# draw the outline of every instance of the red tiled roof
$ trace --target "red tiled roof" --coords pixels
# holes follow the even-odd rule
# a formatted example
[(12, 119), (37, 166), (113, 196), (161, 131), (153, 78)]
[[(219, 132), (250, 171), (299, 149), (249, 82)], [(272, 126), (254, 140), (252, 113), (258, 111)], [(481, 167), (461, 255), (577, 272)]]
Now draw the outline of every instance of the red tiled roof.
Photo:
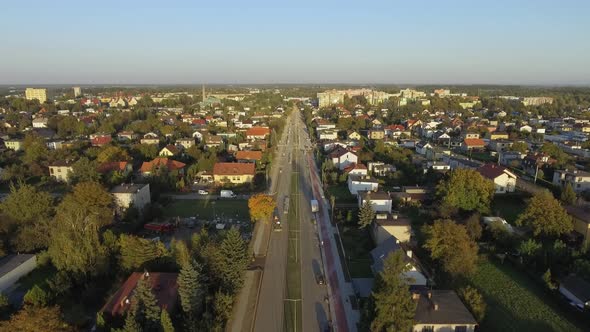
[(260, 151), (238, 151), (235, 156), (237, 160), (255, 160), (257, 161), (262, 159), (262, 152)]
[(109, 300), (103, 307), (101, 311), (109, 314), (113, 316), (124, 314), (126, 310), (130, 307), (132, 300), (134, 291), (140, 279), (147, 278), (149, 284), (160, 308), (165, 309), (169, 312), (173, 311), (178, 300), (178, 294), (177, 273), (171, 273), (149, 272), (149, 276), (146, 277), (143, 272), (133, 272), (121, 287)]
[(164, 166), (168, 168), (168, 170), (178, 170), (183, 168), (187, 165), (181, 162), (166, 158), (155, 158), (155, 159), (149, 162), (144, 162), (141, 167), (141, 172), (144, 173), (151, 172), (154, 167), (160, 167)]
[(344, 173), (348, 173), (351, 171), (356, 169), (367, 170), (367, 168), (364, 164), (360, 163), (353, 163), (343, 169)]
[(246, 132), (246, 136), (265, 136), (270, 134), (270, 129), (267, 127), (251, 127), (253, 128), (249, 128)]
[(485, 146), (485, 142), (481, 139), (465, 139), (464, 142), (467, 146)]
[(98, 166), (97, 171), (102, 174), (107, 173), (111, 171), (121, 171), (125, 170), (125, 169), (129, 163), (126, 161), (115, 162), (117, 161), (113, 162), (105, 162)]
[(215, 163), (213, 170), (213, 175), (255, 175), (255, 165), (252, 163)]
[(93, 138), (92, 137), (91, 144), (94, 145), (104, 145), (109, 143), (112, 141), (112, 137), (110, 136), (98, 136)]
[(405, 127), (403, 125), (399, 124), (397, 125), (390, 125), (385, 128), (393, 131), (399, 130), (400, 131), (404, 131), (405, 129)]

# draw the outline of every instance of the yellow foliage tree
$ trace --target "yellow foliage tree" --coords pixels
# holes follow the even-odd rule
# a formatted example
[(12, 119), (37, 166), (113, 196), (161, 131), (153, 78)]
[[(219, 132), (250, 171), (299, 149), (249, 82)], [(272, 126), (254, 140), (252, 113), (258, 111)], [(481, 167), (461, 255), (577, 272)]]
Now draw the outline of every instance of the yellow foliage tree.
[(248, 205), (251, 218), (254, 221), (267, 219), (271, 217), (274, 210), (276, 206), (276, 201), (272, 196), (263, 194), (257, 194), (252, 196), (251, 196), (248, 202)]

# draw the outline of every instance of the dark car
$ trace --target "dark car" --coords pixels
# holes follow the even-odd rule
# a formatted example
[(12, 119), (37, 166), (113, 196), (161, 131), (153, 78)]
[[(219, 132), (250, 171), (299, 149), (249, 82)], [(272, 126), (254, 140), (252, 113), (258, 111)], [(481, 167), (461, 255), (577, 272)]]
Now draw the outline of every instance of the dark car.
[(325, 283), (325, 281), (323, 275), (318, 275), (316, 279), (318, 285), (324, 285)]

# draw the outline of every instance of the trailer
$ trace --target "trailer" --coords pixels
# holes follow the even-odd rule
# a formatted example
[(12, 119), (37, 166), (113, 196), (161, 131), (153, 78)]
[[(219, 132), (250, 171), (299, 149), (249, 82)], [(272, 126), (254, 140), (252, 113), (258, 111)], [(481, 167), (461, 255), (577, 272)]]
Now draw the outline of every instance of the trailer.
[(311, 207), (312, 213), (318, 212), (319, 210), (319, 204), (317, 200), (313, 199), (311, 201)]

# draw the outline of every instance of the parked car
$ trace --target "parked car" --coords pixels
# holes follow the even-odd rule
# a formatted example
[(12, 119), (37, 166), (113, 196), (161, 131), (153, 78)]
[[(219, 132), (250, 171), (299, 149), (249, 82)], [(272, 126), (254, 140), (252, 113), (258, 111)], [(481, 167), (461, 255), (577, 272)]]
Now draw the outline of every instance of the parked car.
[(199, 191), (198, 189), (198, 194), (201, 195), (208, 195), (209, 193), (208, 191), (200, 189)]
[(317, 276), (316, 280), (318, 285), (324, 285), (325, 283), (325, 281), (323, 275), (321, 275), (321, 274)]

